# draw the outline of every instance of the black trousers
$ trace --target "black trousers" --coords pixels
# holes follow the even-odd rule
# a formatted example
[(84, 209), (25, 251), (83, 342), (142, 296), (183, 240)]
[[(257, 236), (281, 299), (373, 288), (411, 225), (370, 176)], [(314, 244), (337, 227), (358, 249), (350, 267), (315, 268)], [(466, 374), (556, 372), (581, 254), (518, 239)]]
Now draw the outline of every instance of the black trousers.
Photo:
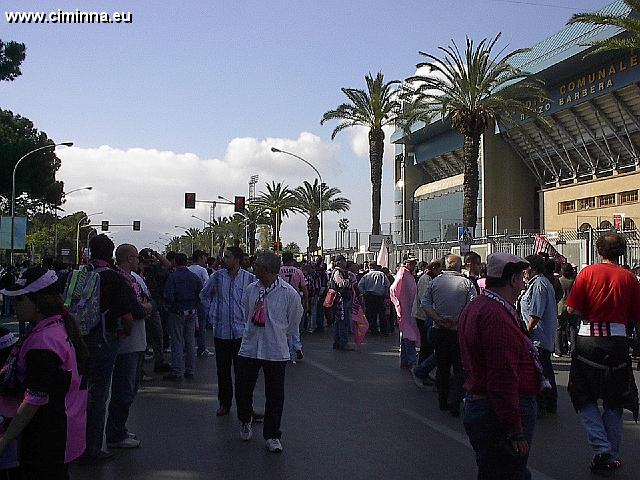
[(384, 300), (384, 296), (376, 295), (369, 293), (365, 293), (365, 314), (369, 323), (369, 327), (371, 331), (386, 333), (388, 329), (386, 320)]
[(242, 338), (234, 339), (222, 339), (214, 337), (214, 345), (215, 351), (218, 382), (218, 400), (220, 405), (229, 408), (231, 407), (233, 398), (233, 383), (231, 373), (232, 365), (237, 389), (238, 375), (238, 353), (240, 349)]
[[(438, 393), (440, 408), (446, 410), (448, 406), (453, 409), (458, 409), (463, 396), (463, 373), (457, 331), (440, 328), (434, 328), (432, 332), (437, 364), (436, 382)], [(453, 375), (450, 374), (453, 369)]]
[(263, 431), (263, 439), (281, 438), (280, 428), (284, 402), (285, 372), (287, 361), (269, 361), (246, 357), (238, 356), (238, 374), (236, 386), (236, 402), (239, 420), (243, 423), (247, 423), (251, 421), (253, 413), (253, 393), (261, 367), (264, 373), (265, 393), (266, 398)]
[(427, 324), (427, 321), (421, 319), (415, 318), (417, 324), (420, 336), (420, 351), (418, 357), (418, 364), (422, 363), (427, 358), (433, 353), (434, 349), (432, 344), (430, 341), (428, 331), (430, 327), (431, 323)]

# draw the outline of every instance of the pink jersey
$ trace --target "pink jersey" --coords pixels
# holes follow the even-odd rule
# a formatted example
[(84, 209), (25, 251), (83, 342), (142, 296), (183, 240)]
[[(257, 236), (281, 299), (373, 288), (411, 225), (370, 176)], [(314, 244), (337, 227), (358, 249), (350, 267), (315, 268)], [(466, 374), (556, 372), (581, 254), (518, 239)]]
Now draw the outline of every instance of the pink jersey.
[(279, 273), (280, 278), (284, 280), (292, 286), (299, 292), (301, 292), (303, 287), (305, 287), (307, 284), (305, 277), (303, 273), (299, 268), (292, 266), (281, 266)]

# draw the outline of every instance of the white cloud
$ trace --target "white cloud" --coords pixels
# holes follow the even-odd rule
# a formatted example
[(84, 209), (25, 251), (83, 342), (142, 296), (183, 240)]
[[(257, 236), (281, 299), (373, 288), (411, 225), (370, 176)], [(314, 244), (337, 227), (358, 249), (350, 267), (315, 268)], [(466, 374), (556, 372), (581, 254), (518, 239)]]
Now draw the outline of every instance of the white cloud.
[[(202, 222), (192, 218), (191, 213), (205, 219), (209, 219), (209, 205), (198, 203), (195, 211), (184, 209), (184, 192), (195, 191), (199, 200), (216, 200), (219, 194), (231, 199), (235, 195), (247, 195), (249, 177), (256, 174), (260, 176), (257, 191), (264, 190), (265, 181), (282, 181), (293, 187), (305, 180), (313, 181), (315, 174), (312, 169), (291, 156), (270, 152), (271, 146), (296, 153), (313, 163), (321, 171), (334, 172), (341, 171), (337, 159), (338, 145), (323, 143), (319, 137), (303, 131), (297, 139), (275, 139), (235, 138), (230, 142), (222, 159), (205, 159), (193, 154), (137, 148), (125, 150), (104, 146), (96, 148), (83, 148), (75, 147), (59, 150), (58, 155), (63, 161), (57, 177), (64, 181), (67, 190), (88, 185), (94, 186), (93, 191), (82, 191), (69, 195), (64, 207), (67, 212), (82, 210), (88, 213), (103, 211), (103, 215), (93, 217), (95, 221), (108, 220), (113, 224), (130, 225), (134, 219), (142, 222), (142, 232), (133, 232), (130, 227), (113, 227), (115, 243), (130, 242), (141, 248), (158, 239), (165, 232), (180, 232), (173, 225), (203, 227)], [(306, 219), (298, 215), (289, 218), (283, 227), (283, 240), (296, 241), (302, 246), (306, 245)], [(216, 216), (232, 214), (232, 206), (220, 205), (216, 208)]]
[[(262, 191), (266, 182), (283, 182), (293, 187), (316, 178), (314, 171), (299, 160), (290, 156), (271, 152), (271, 146), (302, 156), (316, 166), (328, 184), (340, 188), (343, 195), (352, 201), (352, 208), (347, 214), (325, 213), (325, 248), (333, 248), (338, 218), (349, 217), (351, 228), (369, 232), (371, 223), (371, 202), (367, 131), (354, 130), (351, 140), (361, 143), (363, 133), (366, 144), (364, 154), (361, 149), (355, 159), (348, 148), (342, 148), (339, 142), (327, 143), (312, 133), (303, 132), (295, 139), (275, 138), (259, 139), (247, 137), (235, 138), (229, 142), (222, 158), (203, 158), (191, 153), (180, 153), (139, 148), (119, 149), (108, 146), (93, 148), (74, 147), (61, 149), (57, 152), (63, 163), (57, 177), (65, 182), (66, 190), (90, 185), (94, 187), (92, 191), (80, 191), (69, 195), (63, 207), (68, 213), (80, 210), (90, 213), (103, 211), (103, 215), (93, 217), (94, 221), (108, 220), (113, 224), (124, 224), (128, 227), (114, 227), (112, 237), (115, 243), (130, 242), (141, 248), (155, 241), (165, 243), (158, 238), (166, 232), (179, 233), (175, 225), (202, 228), (204, 223), (191, 217), (192, 213), (208, 221), (210, 207), (206, 204), (197, 204), (196, 210), (184, 210), (184, 192), (196, 192), (198, 200), (217, 200), (218, 194), (232, 199), (233, 195), (247, 195), (250, 175), (259, 175), (258, 192)], [(390, 222), (392, 209), (392, 191), (391, 162), (394, 147), (388, 143), (385, 147), (385, 168), (383, 180), (382, 222)], [(307, 247), (306, 218), (302, 215), (294, 215), (284, 221), (282, 232), (283, 242), (296, 241), (302, 248)], [(232, 215), (232, 206), (218, 205), (215, 216)], [(142, 230), (134, 233), (129, 226), (133, 220), (141, 220)], [(360, 243), (366, 243), (364, 235)]]

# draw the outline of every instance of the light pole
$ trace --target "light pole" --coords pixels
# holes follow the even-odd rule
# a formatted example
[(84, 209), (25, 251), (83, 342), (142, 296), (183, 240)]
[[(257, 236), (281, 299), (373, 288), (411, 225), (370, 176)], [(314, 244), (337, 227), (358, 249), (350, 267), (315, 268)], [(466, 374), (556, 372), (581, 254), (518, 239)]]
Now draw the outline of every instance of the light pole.
[(97, 212), (86, 215), (80, 219), (77, 225), (76, 242), (76, 264), (79, 265), (79, 257), (80, 251), (79, 253), (80, 243), (80, 226), (82, 222), (92, 216), (99, 215), (101, 215), (105, 212)]
[[(86, 187), (82, 187), (70, 190), (69, 192), (63, 192), (63, 193), (65, 197), (73, 193), (84, 190), (92, 190), (93, 188), (92, 186), (88, 186)], [(57, 221), (54, 227), (54, 257), (57, 257)], [(56, 221), (57, 219), (57, 212), (56, 210), (55, 215)]]
[(313, 169), (317, 175), (320, 183), (319, 188), (319, 199), (320, 221), (320, 246), (321, 254), (324, 255), (324, 238), (324, 231), (323, 210), (322, 201), (323, 181), (320, 173), (314, 165), (305, 159), (293, 153), (286, 151), (281, 150), (275, 147), (271, 147), (271, 151), (274, 153), (280, 153), (288, 155), (298, 159)]
[(13, 168), (12, 181), (11, 210), (11, 238), (10, 261), (11, 265), (14, 266), (14, 239), (15, 217), (15, 201), (16, 193), (15, 195), (16, 185), (16, 171), (19, 164), (25, 159), (32, 154), (42, 150), (51, 148), (55, 149), (55, 147), (61, 145), (72, 147), (73, 142), (61, 142), (61, 143), (46, 145), (32, 150), (21, 157), (16, 163)]

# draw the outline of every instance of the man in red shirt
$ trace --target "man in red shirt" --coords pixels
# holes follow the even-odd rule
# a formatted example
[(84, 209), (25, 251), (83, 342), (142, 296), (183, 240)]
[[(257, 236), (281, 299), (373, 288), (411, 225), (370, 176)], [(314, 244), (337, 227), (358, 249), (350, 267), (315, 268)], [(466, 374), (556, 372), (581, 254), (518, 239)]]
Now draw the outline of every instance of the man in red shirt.
[(478, 480), (510, 480), (531, 478), (526, 467), (537, 413), (536, 396), (540, 391), (544, 380), (536, 349), (523, 331), (523, 326), (514, 305), (524, 285), (523, 272), (529, 265), (523, 258), (500, 252), (489, 255), (487, 262), (487, 274), (486, 287), (482, 294), (466, 305), (459, 318), (459, 340), (465, 379), (464, 388), (467, 393), (464, 409), (464, 426), (475, 453), (478, 467)]
[[(626, 252), (626, 241), (620, 234), (606, 233), (598, 239), (596, 245), (599, 254), (603, 258), (602, 263), (588, 266), (580, 272), (567, 299), (567, 312), (579, 315), (583, 320), (578, 333), (575, 350), (572, 359), (568, 388), (574, 407), (580, 416), (594, 454), (590, 469), (595, 473), (609, 473), (621, 467), (622, 463), (619, 456), (623, 430), (622, 415), (623, 408), (632, 411), (637, 422), (638, 414), (638, 394), (633, 375), (626, 329), (640, 320), (640, 285), (634, 275), (620, 266), (618, 260)], [(602, 399), (603, 411), (598, 407), (598, 399)]]

